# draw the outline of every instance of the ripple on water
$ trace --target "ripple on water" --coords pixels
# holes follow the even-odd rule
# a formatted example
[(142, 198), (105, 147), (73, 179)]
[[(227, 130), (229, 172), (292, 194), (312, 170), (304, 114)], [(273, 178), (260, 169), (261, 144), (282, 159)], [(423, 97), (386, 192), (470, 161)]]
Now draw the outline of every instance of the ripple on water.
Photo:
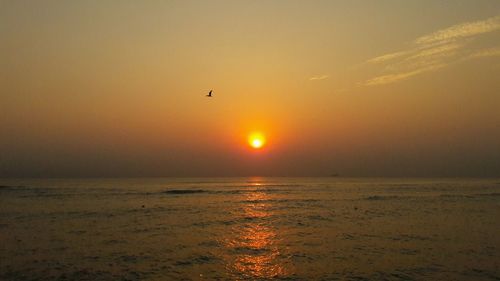
[(174, 189), (170, 190), (167, 190), (162, 193), (169, 194), (177, 195), (188, 194), (192, 194), (203, 193), (207, 192), (206, 190), (198, 189)]

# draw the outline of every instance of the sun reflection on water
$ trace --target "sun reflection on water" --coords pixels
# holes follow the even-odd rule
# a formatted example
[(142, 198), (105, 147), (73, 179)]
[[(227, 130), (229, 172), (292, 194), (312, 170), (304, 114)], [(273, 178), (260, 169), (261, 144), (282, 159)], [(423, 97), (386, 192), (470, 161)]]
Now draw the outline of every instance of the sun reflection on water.
[(244, 203), (241, 215), (241, 223), (238, 223), (233, 229), (234, 238), (228, 242), (228, 245), (235, 254), (228, 264), (229, 270), (239, 277), (244, 278), (270, 278), (282, 275), (284, 274), (284, 267), (280, 263), (278, 258), (280, 254), (279, 248), (277, 244), (278, 240), (277, 232), (273, 227), (271, 221), (272, 213), (271, 209), (272, 205), (269, 200), (271, 197), (263, 188), (260, 184), (252, 184), (248, 191), (244, 193), (242, 200)]

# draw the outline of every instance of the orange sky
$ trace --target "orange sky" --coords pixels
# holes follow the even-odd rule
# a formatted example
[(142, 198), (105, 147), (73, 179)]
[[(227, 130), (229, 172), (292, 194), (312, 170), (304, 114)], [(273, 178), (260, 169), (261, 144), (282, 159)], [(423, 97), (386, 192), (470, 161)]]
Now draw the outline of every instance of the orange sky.
[[(500, 1), (454, 1), (450, 3), (431, 1), (291, 1), (86, 1), (0, 1), (0, 177), (39, 176), (43, 177), (64, 176), (327, 176), (333, 173), (349, 176), (500, 176), (500, 28)], [(257, 151), (248, 146), (248, 134), (257, 130), (266, 136), (266, 145)], [(214, 89), (214, 98), (204, 97), (210, 89)]]

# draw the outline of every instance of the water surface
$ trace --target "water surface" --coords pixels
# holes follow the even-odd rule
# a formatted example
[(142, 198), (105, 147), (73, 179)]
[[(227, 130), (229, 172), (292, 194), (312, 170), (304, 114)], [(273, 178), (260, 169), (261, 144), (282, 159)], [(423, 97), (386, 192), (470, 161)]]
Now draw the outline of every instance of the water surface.
[(326, 280), (500, 280), (500, 179), (358, 179), (336, 178), (217, 178), (157, 179), (94, 179), (0, 180), (0, 280)]

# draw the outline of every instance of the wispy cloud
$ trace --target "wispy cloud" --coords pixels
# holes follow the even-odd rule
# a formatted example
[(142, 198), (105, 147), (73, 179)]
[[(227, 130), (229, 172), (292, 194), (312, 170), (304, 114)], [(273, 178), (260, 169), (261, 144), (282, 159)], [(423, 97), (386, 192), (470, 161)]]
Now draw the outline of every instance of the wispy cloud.
[(439, 30), (433, 33), (417, 38), (415, 42), (420, 45), (427, 44), (432, 44), (446, 42), (462, 38), (469, 37), (490, 32), (500, 29), (500, 16), (496, 16), (485, 20), (465, 23), (455, 25), (445, 29)]
[(409, 52), (405, 51), (400, 51), (402, 52), (399, 52), (387, 54), (373, 58), (367, 61), (370, 63), (377, 63), (384, 62), (390, 60), (406, 55)]
[(329, 75), (322, 75), (318, 76), (314, 76), (309, 78), (310, 81), (321, 80), (323, 80), (329, 78)]
[(452, 43), (453, 44), (438, 45), (440, 46), (423, 49), (415, 52), (414, 53), (414, 54), (408, 57), (406, 60), (418, 59), (431, 57), (442, 56), (447, 56), (451, 54), (456, 50), (460, 48), (461, 46), (460, 44)]
[(484, 20), (464, 23), (451, 26), (420, 37), (414, 40), (408, 49), (386, 54), (367, 60), (368, 64), (381, 64), (384, 66), (382, 74), (367, 80), (363, 84), (367, 86), (380, 85), (387, 84), (407, 79), (422, 73), (433, 71), (445, 67), (451, 63), (467, 58), (467, 59), (496, 56), (500, 56), (500, 48), (494, 48), (482, 50), (467, 50), (467, 43), (476, 36), (500, 30), (500, 16), (495, 16)]
[(500, 56), (500, 48), (489, 48), (491, 49), (487, 49), (479, 50), (473, 53), (468, 57), (472, 58), (480, 58), (489, 57)]
[(436, 70), (445, 66), (445, 64), (434, 64), (436, 65), (432, 65), (413, 70), (414, 71), (405, 72), (401, 73), (389, 74), (380, 76), (370, 79), (365, 82), (365, 85), (370, 86), (387, 84), (403, 80), (422, 73), (431, 71)]

